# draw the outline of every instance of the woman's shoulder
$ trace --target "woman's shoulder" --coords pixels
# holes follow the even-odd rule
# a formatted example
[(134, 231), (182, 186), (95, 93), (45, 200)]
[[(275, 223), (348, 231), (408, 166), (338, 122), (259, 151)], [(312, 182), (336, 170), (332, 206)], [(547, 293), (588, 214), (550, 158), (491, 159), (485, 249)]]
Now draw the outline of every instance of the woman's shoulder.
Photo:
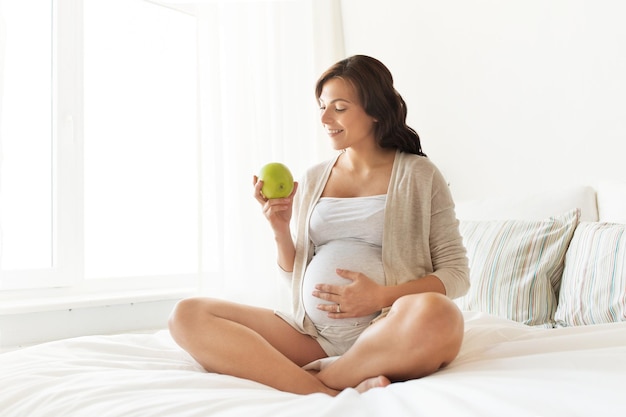
[(425, 185), (428, 184), (432, 188), (438, 189), (442, 187), (447, 187), (447, 181), (441, 171), (432, 160), (425, 156), (402, 152), (398, 152), (396, 168), (396, 176), (397, 180), (410, 178), (411, 180)]
[(396, 158), (398, 158), (398, 168), (410, 171), (417, 171), (422, 173), (425, 171), (433, 172), (438, 171), (437, 167), (428, 157), (420, 155), (399, 151), (398, 152)]

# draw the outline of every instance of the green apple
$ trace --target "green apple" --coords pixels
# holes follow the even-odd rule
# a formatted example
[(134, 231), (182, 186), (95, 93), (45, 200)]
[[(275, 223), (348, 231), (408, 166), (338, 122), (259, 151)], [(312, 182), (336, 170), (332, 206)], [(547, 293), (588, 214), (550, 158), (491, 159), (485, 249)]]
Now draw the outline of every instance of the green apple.
[(267, 199), (283, 198), (288, 197), (294, 189), (294, 182), (293, 177), (288, 167), (281, 163), (277, 162), (272, 162), (263, 166), (260, 171), (258, 177), (259, 180), (263, 181), (262, 193)]

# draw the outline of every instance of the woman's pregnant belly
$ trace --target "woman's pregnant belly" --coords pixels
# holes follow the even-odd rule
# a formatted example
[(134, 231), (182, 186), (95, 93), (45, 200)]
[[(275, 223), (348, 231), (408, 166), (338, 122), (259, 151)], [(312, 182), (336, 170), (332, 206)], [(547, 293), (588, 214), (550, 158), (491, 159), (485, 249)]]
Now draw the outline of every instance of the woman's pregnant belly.
[(384, 271), (383, 273), (381, 247), (372, 245), (356, 240), (335, 240), (316, 248), (316, 253), (307, 267), (303, 283), (303, 300), (306, 313), (317, 326), (351, 326), (357, 323), (367, 323), (376, 317), (378, 313), (356, 318), (340, 319), (334, 319), (327, 317), (328, 312), (317, 309), (318, 304), (336, 304), (313, 296), (312, 294), (317, 284), (328, 284), (342, 286), (350, 284), (351, 280), (339, 277), (336, 272), (337, 268), (359, 272), (364, 274), (379, 284), (384, 285)]

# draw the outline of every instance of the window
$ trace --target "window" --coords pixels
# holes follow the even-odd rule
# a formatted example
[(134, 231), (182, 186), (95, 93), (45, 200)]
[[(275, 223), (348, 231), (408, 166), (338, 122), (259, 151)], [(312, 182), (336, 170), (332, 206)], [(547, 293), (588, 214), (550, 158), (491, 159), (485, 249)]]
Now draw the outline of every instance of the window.
[[(1, 72), (4, 76), (0, 121), (1, 155), (0, 187), (1, 243), (1, 265), (3, 270), (40, 269), (52, 267), (52, 236), (53, 232), (52, 211), (52, 55), (52, 8), (49, 0), (36, 2), (4, 1), (2, 5), (7, 36)], [(33, 7), (32, 3), (37, 3), (37, 7)]]
[(85, 0), (84, 20), (85, 202), (85, 268), (87, 278), (117, 277), (168, 274), (195, 273), (198, 265), (198, 183), (196, 113), (196, 74), (194, 17), (140, 0)]
[(6, 44), (0, 81), (4, 87), (1, 97), (0, 235), (1, 290), (66, 286), (166, 286), (192, 283), (198, 270), (199, 236), (196, 75), (196, 41), (195, 16), (141, 0), (3, 0), (0, 12), (6, 26)]

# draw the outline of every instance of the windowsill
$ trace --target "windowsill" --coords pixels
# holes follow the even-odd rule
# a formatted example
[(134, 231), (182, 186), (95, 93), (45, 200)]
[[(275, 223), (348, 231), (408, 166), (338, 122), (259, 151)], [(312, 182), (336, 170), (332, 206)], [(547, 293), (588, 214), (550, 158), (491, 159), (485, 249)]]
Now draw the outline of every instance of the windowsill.
[(203, 294), (267, 308), (276, 308), (275, 298), (288, 288), (281, 286), (267, 286), (253, 291), (246, 285), (226, 287), (222, 285), (211, 286), (218, 281), (209, 275), (203, 276), (202, 282), (197, 275), (180, 275), (173, 277), (156, 277), (86, 280), (72, 287), (13, 290), (0, 290), (0, 351), (7, 350), (62, 339), (81, 336), (115, 334), (167, 328), (168, 318), (180, 299)]
[(156, 289), (112, 290), (94, 293), (62, 293), (54, 295), (41, 295), (14, 297), (0, 296), (0, 315), (8, 315), (23, 314), (94, 307), (159, 301), (180, 299), (194, 295), (197, 291), (193, 288), (162, 288)]
[(137, 277), (84, 280), (73, 286), (53, 288), (33, 288), (29, 289), (0, 291), (0, 316), (24, 314), (97, 307), (175, 300), (191, 296), (198, 293), (198, 275), (189, 275), (153, 277)]
[(32, 290), (11, 296), (7, 291), (0, 293), (0, 350), (7, 350), (61, 339), (98, 334), (114, 334), (166, 328), (168, 319), (177, 301), (183, 298), (197, 294), (197, 289), (180, 287), (172, 288), (161, 287), (149, 289), (111, 289), (88, 292), (81, 292), (76, 289), (62, 288), (42, 290)]

